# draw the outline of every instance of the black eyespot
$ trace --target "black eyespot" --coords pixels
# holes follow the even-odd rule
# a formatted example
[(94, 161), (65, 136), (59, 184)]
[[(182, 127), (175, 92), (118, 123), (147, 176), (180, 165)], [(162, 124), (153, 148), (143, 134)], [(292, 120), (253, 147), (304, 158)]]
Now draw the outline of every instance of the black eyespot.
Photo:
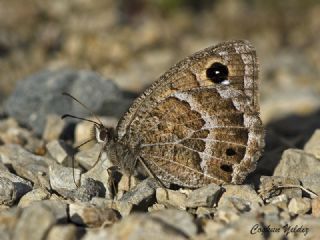
[(101, 130), (99, 134), (99, 138), (102, 140), (105, 140), (107, 136), (107, 131), (105, 130)]
[(236, 152), (234, 149), (230, 148), (227, 148), (229, 149), (226, 149), (226, 155), (229, 156), (233, 156), (237, 153)]
[(226, 172), (231, 173), (233, 172), (232, 166), (224, 164), (220, 166), (221, 169)]
[(214, 83), (219, 83), (223, 82), (223, 81), (228, 79), (228, 76), (229, 72), (227, 66), (224, 65), (218, 62), (214, 62), (208, 69), (207, 67), (206, 74), (207, 78), (211, 79)]

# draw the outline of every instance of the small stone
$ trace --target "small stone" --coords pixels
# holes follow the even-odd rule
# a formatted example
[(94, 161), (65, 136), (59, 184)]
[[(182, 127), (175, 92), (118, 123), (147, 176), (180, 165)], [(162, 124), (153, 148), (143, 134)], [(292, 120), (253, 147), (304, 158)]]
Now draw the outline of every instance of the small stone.
[(197, 189), (191, 192), (188, 196), (186, 202), (186, 206), (189, 207), (193, 208), (200, 207), (212, 207), (216, 205), (224, 190), (219, 186), (215, 184), (210, 184), (203, 187)]
[(221, 197), (218, 203), (218, 209), (223, 207), (226, 206), (230, 206), (230, 202), (233, 205), (239, 203), (240, 204), (246, 208), (249, 207), (250, 211), (259, 208), (260, 205), (264, 205), (262, 200), (255, 191), (250, 185), (224, 185), (225, 190), (226, 190)]
[(314, 157), (314, 156), (303, 151), (298, 149), (289, 149), (285, 151), (284, 152), (280, 161), (273, 174), (275, 176), (289, 177), (294, 178), (301, 179), (311, 174), (320, 172), (320, 160)]
[(67, 222), (69, 218), (68, 211), (68, 206), (65, 200), (55, 200), (49, 199), (51, 200), (44, 200), (31, 202), (30, 205), (25, 209), (30, 208), (44, 208), (48, 209), (52, 212), (56, 222), (62, 223), (66, 223)]
[(196, 214), (198, 218), (205, 217), (209, 217), (211, 216), (217, 211), (216, 208), (200, 207), (198, 207), (196, 211)]
[(1, 209), (0, 214), (0, 239), (7, 240), (11, 240), (12, 238), (12, 233), (14, 230), (16, 226), (22, 211), (20, 208), (11, 208), (7, 209)]
[(154, 217), (154, 218), (158, 219), (169, 226), (171, 226), (176, 229), (180, 231), (189, 238), (196, 235), (197, 231), (197, 228), (194, 222), (194, 219), (192, 215), (186, 211), (174, 209), (167, 209), (163, 210), (157, 211), (150, 213), (150, 217)]
[(12, 239), (31, 239), (38, 240), (44, 239), (49, 229), (53, 226), (56, 221), (55, 217), (51, 210), (46, 207), (42, 205), (34, 205), (24, 209), (15, 228)]
[[(71, 191), (75, 190), (77, 187), (75, 183), (79, 183), (80, 181), (80, 170), (78, 169), (69, 168), (61, 166), (57, 164), (54, 164), (49, 167), (49, 169), (50, 183), (52, 188), (60, 194), (64, 196), (69, 196)], [(73, 170), (74, 172), (74, 179), (73, 176)]]
[(137, 185), (129, 191), (124, 194), (119, 201), (128, 202), (137, 205), (141, 203), (142, 201), (146, 201), (151, 198), (155, 194), (155, 190), (158, 186), (158, 182), (154, 179), (153, 178), (150, 178), (146, 179)]
[(122, 217), (128, 216), (131, 212), (133, 208), (133, 204), (129, 202), (123, 201), (116, 201), (116, 207), (119, 212), (120, 213)]
[(6, 204), (4, 205), (12, 206), (15, 202), (17, 199), (17, 190), (13, 182), (6, 178), (0, 177), (0, 204)]
[[(6, 199), (9, 201), (8, 204), (12, 204), (21, 198), (23, 195), (32, 190), (32, 184), (28, 181), (8, 171), (0, 171), (0, 178), (3, 180), (1, 190), (2, 194), (4, 194), (3, 197), (6, 196), (10, 198), (12, 200)], [(13, 194), (9, 196), (8, 194)]]
[(65, 144), (62, 141), (58, 140), (51, 140), (46, 146), (47, 149), (50, 154), (57, 162), (61, 164), (62, 163), (67, 159), (68, 155), (67, 148)]
[(106, 190), (102, 183), (91, 178), (86, 178), (83, 184), (78, 188), (73, 191), (74, 192), (74, 196), (71, 196), (73, 200), (74, 199), (78, 199), (79, 201), (86, 202), (90, 201), (93, 197), (104, 197), (106, 194)]
[(292, 198), (289, 203), (288, 206), (289, 212), (295, 214), (304, 214), (308, 212), (311, 208), (311, 203), (310, 199), (306, 198)]
[(186, 208), (187, 195), (179, 191), (172, 190), (168, 189), (158, 188), (156, 190), (156, 198), (158, 203), (170, 207), (175, 207), (179, 209), (185, 210)]
[(49, 199), (50, 195), (50, 194), (47, 190), (40, 188), (36, 188), (29, 192), (24, 195), (20, 200), (18, 206), (24, 208), (28, 206), (33, 202), (42, 200)]
[(207, 239), (211, 239), (210, 238), (214, 239), (218, 239), (218, 232), (226, 226), (223, 223), (211, 220), (208, 221), (206, 221), (203, 227), (203, 229), (206, 234)]
[[(260, 182), (259, 191), (260, 195), (266, 202), (270, 202), (272, 198), (276, 197), (277, 195), (284, 194), (286, 195), (288, 199), (294, 198), (295, 197), (297, 198), (302, 197), (302, 191), (299, 187), (300, 186), (300, 182), (298, 179), (294, 178), (285, 177), (277, 176), (262, 176), (260, 179), (261, 184)], [(287, 186), (288, 187), (283, 187), (283, 186)], [(297, 186), (297, 187), (293, 187), (293, 186)]]
[(301, 179), (301, 180), (303, 187), (304, 187), (319, 195), (320, 195), (320, 173), (313, 173), (309, 175)]
[(311, 203), (312, 209), (312, 215), (315, 217), (320, 217), (320, 197), (319, 197), (312, 199)]
[(156, 203), (154, 204), (150, 207), (148, 207), (148, 212), (150, 212), (162, 210), (166, 209), (165, 205)]
[(311, 138), (309, 140), (305, 145), (304, 147), (304, 151), (308, 153), (313, 154), (316, 158), (320, 159), (320, 129), (317, 129), (313, 134)]
[(220, 210), (226, 210), (226, 209), (234, 211), (236, 213), (241, 213), (250, 211), (256, 208), (255, 207), (251, 207), (255, 204), (250, 201), (242, 198), (235, 197), (237, 196), (233, 196), (231, 197), (227, 197), (222, 199), (219, 203), (217, 209)]
[(178, 227), (178, 229), (174, 226), (163, 221), (156, 217), (152, 216), (148, 214), (132, 214), (124, 218), (120, 221), (116, 223), (112, 226), (94, 233), (92, 232), (84, 236), (83, 240), (98, 239), (151, 239), (155, 240), (166, 239), (185, 240), (186, 238), (185, 234)]
[[(100, 189), (104, 188), (103, 189), (103, 196), (110, 199), (112, 199), (113, 196), (112, 191), (112, 187), (113, 185), (111, 184), (112, 178), (109, 174), (109, 173), (106, 167), (105, 169), (104, 163), (100, 160), (95, 166), (81, 176), (81, 186), (85, 184), (88, 180), (88, 179), (95, 180), (97, 186), (100, 185)], [(99, 196), (102, 196), (100, 193)]]
[(67, 240), (76, 240), (77, 238), (77, 230), (76, 226), (72, 224), (67, 224), (69, 225), (56, 225), (51, 228), (46, 239), (49, 240), (62, 240), (60, 239)]
[(47, 181), (46, 185), (48, 185), (48, 166), (52, 161), (45, 157), (36, 155), (29, 152), (25, 150), (25, 149), (18, 145), (12, 144), (0, 146), (0, 156), (3, 161), (8, 164), (11, 164), (16, 173), (20, 176), (33, 182), (37, 186), (42, 186), (43, 184), (39, 179), (39, 173)]
[(81, 225), (89, 227), (99, 227), (103, 225), (112, 225), (112, 224), (120, 219), (120, 215), (115, 210), (108, 208), (99, 208), (99, 207), (87, 204), (78, 204), (74, 203), (69, 205), (69, 209), (70, 217), (71, 221), (79, 225)]
[(223, 208), (225, 209), (220, 209), (216, 211), (215, 215), (215, 219), (223, 222), (229, 224), (229, 223), (237, 221), (240, 218), (238, 213), (233, 210)]
[(55, 114), (48, 114), (46, 118), (46, 122), (44, 130), (42, 137), (44, 140), (48, 142), (51, 141), (58, 139), (62, 133), (65, 127), (65, 121), (62, 120), (61, 117)]
[(116, 201), (112, 199), (108, 199), (101, 197), (93, 197), (90, 202), (90, 204), (95, 205), (93, 206), (97, 206), (101, 208), (111, 208), (116, 209)]
[[(98, 160), (98, 157), (101, 150), (101, 148), (100, 144), (96, 144), (91, 147), (87, 149), (82, 150), (75, 154), (75, 161), (77, 161), (81, 166), (87, 170), (91, 169)], [(104, 161), (102, 160), (106, 159), (106, 154), (102, 154), (101, 159), (98, 161)], [(85, 136), (88, 137), (88, 136), (89, 135)]]

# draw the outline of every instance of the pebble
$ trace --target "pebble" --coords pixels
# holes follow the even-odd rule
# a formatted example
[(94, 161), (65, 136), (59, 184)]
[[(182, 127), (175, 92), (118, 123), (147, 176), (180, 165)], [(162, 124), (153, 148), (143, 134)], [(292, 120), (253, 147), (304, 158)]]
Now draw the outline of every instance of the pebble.
[(42, 137), (45, 141), (49, 142), (58, 139), (62, 134), (66, 124), (64, 123), (66, 122), (61, 119), (61, 116), (54, 114), (48, 114), (46, 118), (46, 122), (43, 133)]
[(303, 187), (304, 187), (310, 190), (319, 195), (320, 195), (320, 173), (312, 173), (302, 178), (301, 180)]
[[(69, 168), (56, 164), (54, 164), (49, 167), (50, 184), (53, 190), (57, 191), (59, 193), (64, 196), (69, 196), (71, 192), (77, 188), (77, 186), (75, 183), (79, 184), (80, 180), (80, 170), (78, 169)], [(73, 176), (73, 170), (74, 172), (74, 179)]]
[(218, 208), (224, 206), (230, 206), (230, 199), (232, 203), (233, 202), (232, 197), (234, 199), (236, 198), (240, 200), (237, 202), (241, 202), (244, 203), (250, 207), (250, 209), (255, 209), (259, 208), (260, 205), (263, 205), (263, 202), (254, 189), (249, 185), (224, 185), (225, 192), (222, 195), (218, 203)]
[(289, 177), (294, 178), (301, 179), (311, 174), (320, 172), (320, 160), (314, 157), (313, 155), (305, 153), (303, 150), (295, 149), (287, 149), (289, 150), (285, 150), (277, 167), (276, 167), (273, 175), (276, 176)]
[(48, 151), (52, 157), (54, 159), (60, 164), (61, 164), (66, 160), (68, 156), (67, 147), (62, 141), (58, 140), (53, 140), (48, 143), (47, 143), (46, 147)]
[(314, 217), (318, 217), (319, 219), (320, 215), (320, 197), (318, 196), (317, 198), (313, 199), (312, 198), (311, 204), (312, 210), (312, 214)]
[[(7, 113), (23, 124), (33, 128), (38, 135), (42, 135), (46, 122), (46, 115), (51, 114), (62, 115), (68, 113), (78, 116), (85, 116), (90, 114), (82, 106), (71, 99), (67, 97), (63, 97), (61, 93), (67, 91), (72, 95), (79, 98), (94, 112), (102, 114), (106, 114), (116, 116), (121, 116), (128, 106), (124, 106), (120, 103), (117, 108), (113, 107), (123, 99), (122, 93), (114, 83), (113, 81), (107, 81), (99, 75), (90, 71), (77, 71), (68, 69), (58, 70), (44, 70), (19, 81), (14, 91), (4, 103), (4, 108)], [(41, 106), (39, 106), (38, 102), (41, 102)]]
[(32, 190), (32, 184), (28, 181), (14, 174), (7, 171), (0, 171), (0, 180), (1, 178), (0, 186), (2, 195), (1, 196), (3, 203), (9, 204), (10, 205), (14, 203), (18, 200), (24, 195), (28, 192)]
[(0, 204), (11, 206), (16, 202), (17, 198), (17, 190), (13, 182), (6, 178), (2, 177), (0, 177)]
[(215, 184), (209, 184), (209, 185), (199, 188), (191, 192), (188, 196), (186, 202), (186, 206), (189, 207), (193, 208), (200, 207), (212, 207), (217, 204), (218, 201), (224, 191), (221, 187)]
[(128, 202), (135, 205), (139, 205), (143, 201), (147, 201), (155, 195), (156, 188), (158, 188), (158, 183), (155, 179), (151, 178), (148, 178), (141, 182), (129, 191), (124, 194), (119, 200), (121, 202)]
[(48, 233), (48, 234), (46, 239), (49, 240), (76, 240), (77, 238), (78, 232), (80, 232), (75, 225), (71, 224), (66, 224), (68, 225), (56, 225), (52, 227)]
[(156, 191), (156, 195), (157, 203), (162, 204), (169, 207), (174, 207), (180, 209), (186, 209), (186, 207), (187, 195), (179, 191), (170, 190), (170, 189), (157, 188)]
[(317, 129), (307, 143), (305, 144), (304, 149), (305, 152), (312, 154), (317, 158), (320, 159), (320, 129)]
[(69, 211), (71, 222), (72, 222), (79, 225), (90, 227), (99, 227), (103, 225), (107, 226), (108, 225), (112, 225), (112, 224), (120, 219), (120, 214), (114, 210), (109, 208), (103, 208), (95, 206), (89, 204), (79, 203), (73, 203), (69, 205)]
[(49, 199), (50, 195), (50, 194), (47, 190), (40, 188), (36, 188), (29, 192), (24, 195), (20, 200), (18, 204), (18, 206), (23, 208), (28, 206), (33, 203), (33, 202), (38, 201)]
[(18, 221), (13, 234), (13, 240), (24, 239), (29, 239), (40, 240), (45, 238), (47, 233), (51, 227), (55, 224), (56, 220), (54, 214), (51, 210), (44, 206), (40, 204), (38, 205), (33, 205), (28, 207), (24, 209)]
[(288, 209), (290, 213), (297, 214), (304, 214), (311, 210), (311, 203), (310, 199), (306, 198), (292, 198), (289, 203), (288, 205)]

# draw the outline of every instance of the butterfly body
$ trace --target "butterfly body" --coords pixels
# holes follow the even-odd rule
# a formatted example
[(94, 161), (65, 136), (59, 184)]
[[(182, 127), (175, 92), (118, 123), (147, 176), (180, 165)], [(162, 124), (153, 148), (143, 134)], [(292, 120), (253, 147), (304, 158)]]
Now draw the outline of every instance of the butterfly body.
[(264, 130), (259, 116), (258, 87), (258, 65), (255, 50), (247, 41), (230, 41), (203, 50), (183, 60), (171, 68), (137, 99), (118, 123), (117, 129), (112, 131), (106, 144), (106, 151), (115, 164), (130, 174), (139, 166), (139, 159), (143, 159), (146, 166), (161, 180), (166, 183), (172, 183), (187, 187), (199, 187), (211, 183), (242, 183), (248, 173), (254, 170), (256, 163), (261, 155), (264, 144)]

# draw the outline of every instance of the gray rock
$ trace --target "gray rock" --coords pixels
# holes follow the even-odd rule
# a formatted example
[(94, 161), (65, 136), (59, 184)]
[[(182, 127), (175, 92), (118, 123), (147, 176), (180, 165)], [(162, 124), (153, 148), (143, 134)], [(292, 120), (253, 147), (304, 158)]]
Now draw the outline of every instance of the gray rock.
[(11, 205), (21, 198), (23, 195), (32, 190), (32, 186), (30, 182), (11, 173), (7, 171), (0, 171), (1, 187), (1, 197), (4, 204), (7, 200), (7, 204)]
[(55, 217), (51, 210), (46, 207), (42, 205), (34, 205), (24, 209), (15, 228), (12, 239), (16, 240), (25, 239), (29, 239), (40, 240), (44, 239), (49, 229), (53, 226), (56, 221)]
[(170, 239), (180, 240), (188, 238), (185, 234), (175, 227), (150, 215), (137, 214), (133, 214), (116, 223), (112, 227), (93, 232), (90, 232), (85, 235), (83, 239), (86, 240), (90, 240), (94, 239), (98, 240), (107, 239), (111, 240), (122, 239), (151, 239), (155, 240)]
[[(81, 186), (85, 184), (85, 183), (88, 179), (92, 179), (96, 181), (104, 190), (104, 192), (103, 196), (110, 199), (113, 197), (112, 194), (112, 179), (109, 174), (108, 170), (107, 170), (110, 165), (111, 167), (111, 163), (108, 162), (108, 160), (102, 158), (98, 161), (96, 165), (87, 172), (81, 175), (81, 182), (82, 182)], [(101, 194), (98, 195), (101, 196)], [(106, 164), (107, 161), (108, 163)]]
[(146, 200), (150, 199), (155, 193), (155, 189), (159, 187), (158, 183), (155, 179), (151, 178), (147, 178), (149, 179), (146, 179), (137, 185), (132, 189), (124, 194), (119, 201), (128, 202), (137, 205), (143, 201)]
[(64, 144), (64, 142), (60, 140), (51, 140), (46, 146), (47, 149), (50, 154), (58, 163), (62, 164), (68, 157), (68, 150), (66, 144)]
[(125, 201), (117, 201), (115, 202), (116, 206), (117, 211), (118, 210), (122, 217), (128, 216), (131, 212), (133, 208), (134, 205), (132, 203)]
[[(57, 164), (54, 164), (49, 167), (50, 183), (52, 188), (60, 194), (67, 197), (71, 195), (73, 195), (73, 191), (77, 189), (77, 184), (76, 186), (75, 182), (78, 183), (80, 182), (80, 173), (81, 173), (79, 169), (76, 169), (64, 167)], [(74, 179), (73, 176), (73, 170), (74, 172)]]
[(156, 191), (156, 198), (158, 203), (170, 207), (174, 207), (176, 208), (185, 210), (186, 208), (187, 195), (179, 191), (170, 190), (170, 189), (157, 188)]
[(250, 210), (257, 209), (260, 205), (264, 205), (262, 200), (255, 191), (250, 185), (224, 185), (225, 190), (226, 190), (221, 197), (219, 202), (218, 203), (218, 209), (224, 208), (224, 206), (230, 206), (230, 202), (233, 205), (238, 203), (242, 205), (242, 206), (246, 206), (250, 208)]
[(0, 204), (11, 206), (16, 202), (17, 198), (17, 190), (14, 183), (8, 179), (6, 178), (0, 177)]
[[(100, 76), (93, 72), (87, 71), (60, 70), (53, 71), (48, 70), (37, 73), (19, 82), (14, 92), (6, 101), (4, 105), (5, 111), (11, 116), (15, 118), (21, 123), (31, 126), (37, 134), (41, 135), (44, 129), (46, 122), (46, 115), (53, 114), (61, 115), (67, 113), (71, 113), (78, 116), (88, 115), (87, 111), (77, 103), (67, 97), (62, 97), (61, 92), (68, 92), (82, 101), (94, 112), (104, 114), (119, 116), (127, 109), (128, 105), (124, 104), (122, 94), (117, 87), (112, 81), (107, 81)], [(37, 104), (41, 101), (41, 105)]]
[(289, 203), (288, 205), (288, 209), (290, 213), (297, 214), (304, 214), (308, 212), (311, 208), (311, 200), (307, 198), (292, 198)]
[(36, 186), (40, 186), (45, 185), (46, 188), (48, 184), (48, 166), (52, 161), (45, 157), (36, 155), (31, 153), (27, 151), (19, 145), (13, 144), (6, 145), (0, 146), (0, 156), (4, 162), (11, 164), (16, 173), (20, 176), (33, 182)]
[(317, 129), (307, 143), (305, 144), (304, 149), (305, 152), (312, 154), (317, 158), (320, 159), (320, 129)]
[(73, 223), (75, 223), (79, 225), (90, 227), (99, 227), (103, 225), (112, 225), (112, 224), (120, 219), (120, 217), (119, 213), (112, 209), (108, 208), (103, 208), (95, 206), (88, 204), (83, 204), (75, 203), (69, 205), (69, 209), (70, 219)]
[(42, 200), (49, 199), (50, 195), (50, 194), (47, 190), (40, 188), (36, 188), (29, 192), (24, 195), (20, 200), (18, 206), (23, 208), (28, 206), (33, 203), (33, 202)]
[[(297, 187), (292, 187), (295, 186), (300, 186), (300, 182), (298, 179), (290, 177), (272, 176), (262, 176), (260, 179), (261, 184), (260, 182), (259, 191), (260, 195), (265, 201), (270, 202), (272, 198), (276, 197), (277, 195), (284, 194), (286, 195), (287, 199), (290, 199), (294, 197), (302, 197), (302, 191), (301, 189)], [(286, 186), (287, 187), (282, 187), (282, 186)]]
[(309, 175), (302, 178), (301, 181), (303, 186), (308, 189), (320, 195), (320, 173), (313, 173)]
[(187, 212), (185, 211), (173, 209), (167, 209), (165, 210), (155, 211), (149, 214), (154, 219), (158, 219), (164, 223), (175, 228), (180, 231), (186, 236), (190, 238), (196, 235), (198, 230), (196, 225), (195, 225), (193, 216)]
[(320, 215), (320, 197), (316, 197), (318, 198), (312, 199), (311, 205), (312, 209), (312, 214), (314, 217), (318, 217), (319, 219)]
[(46, 141), (52, 141), (58, 139), (62, 133), (65, 127), (65, 121), (60, 118), (62, 117), (55, 114), (48, 114), (46, 118), (46, 122), (43, 133), (42, 138)]
[(73, 197), (71, 194), (71, 199), (76, 199), (83, 202), (87, 202), (91, 200), (94, 197), (105, 197), (106, 195), (106, 190), (102, 182), (97, 181), (91, 178), (86, 178), (84, 182), (84, 183), (81, 184), (81, 186), (73, 191), (74, 192)]
[(63, 223), (67, 222), (69, 218), (68, 210), (68, 206), (67, 203), (60, 200), (44, 200), (40, 201), (34, 202), (30, 205), (38, 207), (40, 206), (50, 210), (53, 214), (56, 221), (56, 222)]
[[(82, 150), (75, 154), (75, 161), (76, 161), (83, 167), (87, 170), (91, 169), (94, 165), (98, 159), (99, 153), (101, 150), (101, 145), (99, 144), (95, 144), (95, 145), (88, 149)], [(104, 156), (98, 161), (102, 161), (105, 159)], [(88, 138), (88, 135), (86, 135), (86, 138)]]
[(290, 177), (294, 178), (301, 179), (311, 174), (320, 172), (320, 160), (316, 158), (312, 155), (304, 152), (304, 151), (297, 149), (289, 149), (283, 152), (283, 154), (278, 166), (276, 168), (273, 175), (276, 176)]
[(186, 206), (189, 207), (193, 208), (200, 207), (212, 207), (217, 204), (217, 203), (223, 192), (223, 189), (219, 186), (215, 184), (209, 184), (209, 185), (199, 188), (191, 192), (188, 196), (186, 202)]
[(18, 208), (9, 208), (11, 209), (1, 210), (0, 213), (0, 223), (1, 221), (0, 228), (0, 239), (3, 240), (11, 240), (12, 238), (12, 233), (17, 224), (20, 215), (22, 210)]
[(79, 232), (76, 226), (72, 224), (67, 224), (69, 225), (56, 225), (51, 228), (48, 234), (46, 239), (49, 240), (76, 240), (77, 238), (77, 233)]

